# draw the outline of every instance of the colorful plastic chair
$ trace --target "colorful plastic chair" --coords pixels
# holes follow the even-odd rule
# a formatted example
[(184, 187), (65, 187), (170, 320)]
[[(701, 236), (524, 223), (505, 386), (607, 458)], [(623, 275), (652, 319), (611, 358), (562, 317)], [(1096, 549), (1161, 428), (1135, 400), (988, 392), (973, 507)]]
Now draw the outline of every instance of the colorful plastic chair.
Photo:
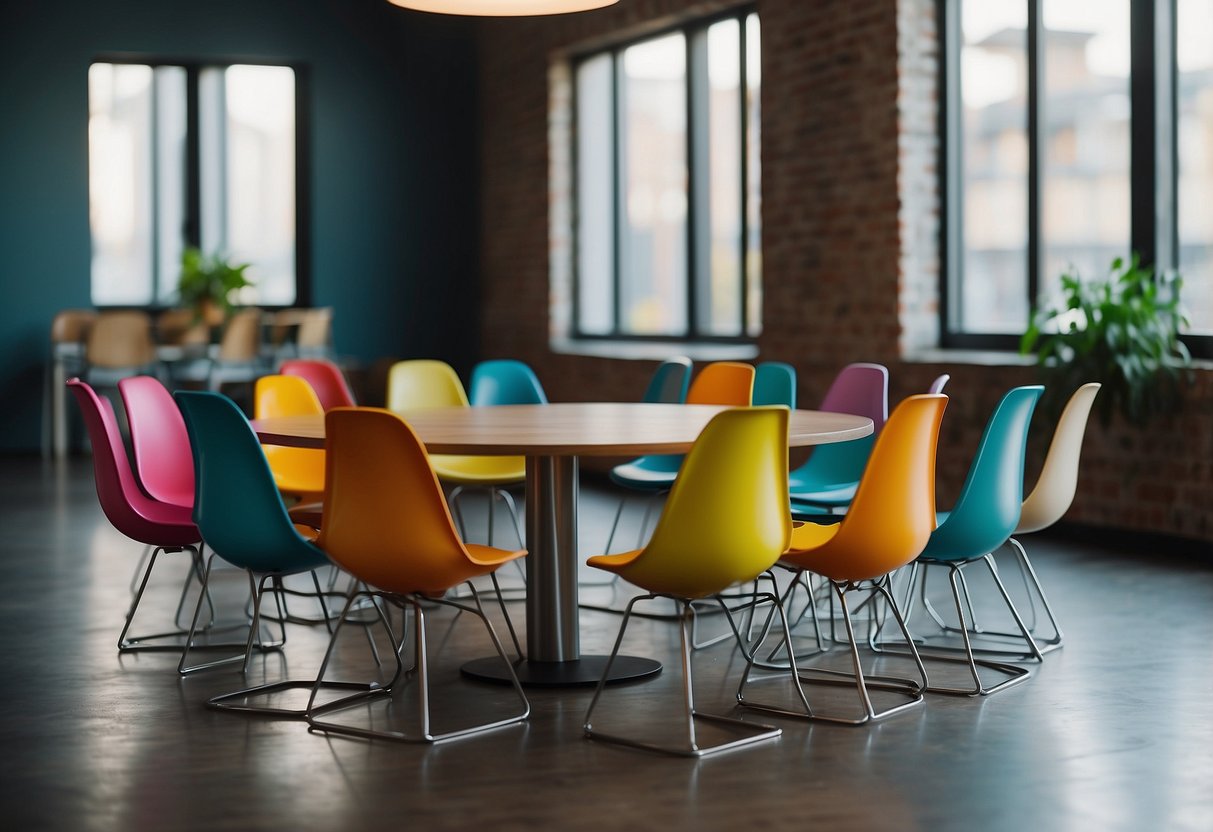
[[(707, 599), (734, 585), (752, 581), (769, 569), (787, 548), (791, 530), (786, 495), (788, 409), (781, 407), (728, 410), (714, 417), (699, 436), (674, 484), (651, 540), (643, 549), (589, 558), (588, 565), (614, 573), (648, 592), (629, 601), (614, 647), (586, 714), (584, 728), (587, 737), (695, 758), (778, 736), (779, 728), (696, 711), (690, 662), (691, 601)], [(591, 720), (637, 602), (661, 597), (679, 604), (687, 739), (685, 746), (664, 746), (642, 739), (601, 732)], [(707, 720), (746, 735), (714, 746), (700, 746), (695, 720)], [(772, 594), (759, 594), (759, 601), (775, 603), (783, 617), (777, 600)]]
[[(326, 497), (329, 516), (317, 542), (337, 564), (371, 588), (352, 594), (333, 634), (309, 702), (308, 721), (312, 729), (357, 736), (415, 742), (436, 743), (523, 721), (531, 709), (510, 662), (474, 591), (469, 595), (475, 606), (443, 597), (447, 591), (478, 576), (493, 574), (497, 568), (527, 554), (462, 542), (456, 531), (440, 485), (421, 442), (402, 418), (388, 410), (363, 408), (334, 410), (326, 416), (326, 450), (330, 459)], [(316, 699), (351, 606), (363, 597), (375, 597), (413, 611), (416, 678), (420, 687), (416, 732), (376, 730), (337, 723), (319, 717), (348, 707), (372, 695), (392, 695), (406, 671), (398, 649), (396, 675), (383, 687), (370, 685), (366, 693), (316, 705)], [(437, 603), (479, 616), (502, 661), (522, 705), (522, 713), (440, 733), (432, 730), (429, 703), (431, 695), (424, 609)], [(399, 642), (381, 609), (379, 617), (394, 647)]]
[[(686, 404), (711, 404), (738, 407), (751, 406), (754, 387), (755, 367), (749, 364), (734, 362), (715, 362), (705, 366), (691, 383), (686, 396)], [(651, 497), (668, 491), (672, 485), (683, 461), (682, 455), (648, 455), (614, 467), (610, 473), (610, 479), (617, 485), (635, 491), (645, 492)], [(623, 498), (618, 508), (604, 551), (610, 551), (626, 499)], [(642, 545), (653, 505), (650, 501), (643, 518), (636, 545)]]
[(135, 376), (121, 379), (118, 384), (127, 417), (136, 470), (141, 484), (149, 496), (156, 500), (181, 506), (192, 511), (194, 500), (194, 474), (192, 453), (184, 421), (171, 394), (158, 379), (150, 376)]
[(548, 404), (548, 399), (538, 378), (532, 369), (523, 362), (511, 359), (496, 359), (481, 362), (474, 367), (471, 379), (469, 397), (472, 406), (482, 406), (520, 404)]
[(357, 404), (343, 373), (335, 363), (325, 359), (311, 359), (297, 358), (284, 361), (279, 370), (279, 374), (300, 377), (307, 381), (315, 393), (323, 409), (327, 411), (336, 407), (351, 407)]
[(119, 652), (146, 650), (182, 650), (181, 642), (164, 643), (166, 638), (186, 636), (186, 631), (179, 630), (145, 636), (127, 637), (132, 623), (159, 555), (163, 553), (189, 552), (192, 568), (198, 569), (201, 535), (193, 520), (190, 507), (154, 499), (140, 489), (130, 464), (115, 413), (108, 399), (101, 398), (88, 384), (77, 378), (65, 382), (79, 405), (91, 444), (97, 494), (104, 513), (115, 529), (130, 538), (153, 548), (127, 614), (118, 642)]
[[(1062, 646), (1064, 637), (1037, 575), (1018, 536), (1042, 530), (1058, 522), (1070, 507), (1076, 492), (1082, 443), (1090, 411), (1101, 385), (1093, 382), (1080, 386), (1068, 401), (1060, 417), (1035, 486), (1022, 503), (1020, 520), (1008, 542), (1014, 549), (1026, 588), (1029, 580), (1049, 620), (1053, 633), (1043, 640), (1035, 631), (1035, 606), (1032, 606), (1033, 619), (1028, 627), (1043, 654)], [(986, 632), (987, 636), (1015, 636), (1007, 633)], [(1032, 594), (1029, 588), (1028, 599), (1032, 604)]]
[(929, 388), (929, 393), (942, 393), (947, 384), (950, 379), (950, 374), (944, 373), (936, 377), (932, 382)]
[[(395, 363), (389, 370), (387, 392), (387, 409), (399, 412), (447, 407), (468, 407), (469, 401), (459, 377), (447, 363), (435, 360), (407, 360)], [(456, 503), (454, 510), (462, 526), (457, 503), (459, 493), (468, 486), (483, 486), (491, 489), (491, 497), (502, 495), (510, 507), (520, 544), (522, 537), (512, 500), (503, 487), (525, 482), (525, 458), (521, 456), (444, 455), (430, 455), (430, 462), (442, 482), (453, 487), (452, 498)], [(492, 545), (492, 526), (490, 522), (488, 543)]]
[[(200, 598), (185, 651), (178, 669), (183, 674), (241, 661), (241, 673), (247, 672), (252, 652), (260, 633), (261, 609), (266, 592), (301, 594), (283, 587), (283, 577), (310, 572), (316, 596), (324, 603), (324, 596), (314, 571), (331, 562), (308, 538), (314, 531), (292, 524), (256, 435), (241, 410), (227, 397), (212, 392), (180, 391), (173, 394), (182, 412), (190, 438), (196, 474), (194, 520), (212, 552), (205, 567), (204, 588), (208, 586), (216, 556), (246, 571), (253, 601), (250, 628), (242, 653), (191, 667), (186, 664), (201, 605)], [(307, 709), (257, 705), (246, 700), (288, 689), (313, 689), (314, 679), (278, 681), (218, 695), (208, 700), (209, 708), (303, 718)], [(262, 650), (281, 647), (286, 641), (285, 613), (280, 619), (280, 641), (260, 644)], [(339, 689), (366, 691), (366, 685), (334, 682), (327, 685)]]
[[(743, 695), (751, 671), (749, 667), (737, 696), (741, 705), (777, 714), (858, 725), (897, 713), (921, 703), (929, 681), (891, 592), (890, 573), (911, 562), (922, 552), (935, 525), (935, 467), (939, 430), (948, 397), (936, 394), (911, 396), (898, 405), (874, 445), (850, 508), (839, 524), (825, 525), (802, 523), (793, 529), (790, 547), (778, 563), (796, 573), (784, 599), (785, 606), (806, 570), (826, 577), (839, 601), (851, 651), (855, 682), (863, 712), (861, 716), (831, 715), (812, 710), (804, 693), (803, 682), (821, 681), (795, 674), (794, 679), (801, 706), (798, 710), (752, 701)], [(865, 677), (847, 598), (856, 589), (869, 589), (884, 600), (896, 619), (922, 680)], [(909, 699), (879, 712), (874, 708), (868, 686), (899, 692)]]
[(872, 419), (875, 431), (870, 436), (846, 442), (826, 444), (815, 447), (806, 461), (789, 474), (789, 487), (793, 516), (808, 519), (845, 508), (853, 497), (875, 440), (888, 416), (888, 369), (882, 365), (869, 363), (854, 363), (843, 368), (832, 383), (818, 409), (823, 411), (856, 414)]
[(797, 380), (795, 368), (789, 364), (781, 362), (762, 362), (755, 366), (755, 373), (752, 400), (753, 406), (772, 405), (783, 405), (795, 410), (797, 399)]
[[(281, 493), (301, 502), (318, 502), (323, 498), (325, 470), (325, 456), (323, 450), (270, 445), (263, 449), (273, 475), (274, 481)], [(257, 378), (254, 389), (254, 418), (269, 418), (305, 415), (322, 415), (324, 410), (311, 385), (303, 377), (290, 375), (270, 375)]]
[[(922, 554), (915, 561), (907, 583), (906, 616), (909, 620), (915, 585), (919, 587), (923, 607), (944, 633), (959, 633), (966, 662), (974, 683), (971, 688), (931, 685), (930, 691), (964, 695), (988, 695), (1027, 679), (1030, 669), (1012, 664), (976, 658), (964, 609), (972, 602), (962, 572), (967, 565), (978, 562), (985, 564), (1027, 648), (1021, 657), (1041, 661), (1041, 653), (999, 577), (991, 554), (1005, 544), (1018, 526), (1022, 509), (1025, 456), (1029, 422), (1044, 387), (1037, 385), (1014, 388), (1004, 396), (988, 422), (954, 508), (942, 514)], [(926, 593), (927, 568), (937, 566), (947, 567), (959, 625), (948, 625), (929, 604)], [(982, 666), (1001, 672), (1007, 678), (989, 687), (978, 673)]]
[(692, 373), (692, 360), (685, 356), (675, 356), (660, 363), (652, 376), (640, 401), (648, 403), (670, 403), (679, 404), (685, 402), (689, 387)]

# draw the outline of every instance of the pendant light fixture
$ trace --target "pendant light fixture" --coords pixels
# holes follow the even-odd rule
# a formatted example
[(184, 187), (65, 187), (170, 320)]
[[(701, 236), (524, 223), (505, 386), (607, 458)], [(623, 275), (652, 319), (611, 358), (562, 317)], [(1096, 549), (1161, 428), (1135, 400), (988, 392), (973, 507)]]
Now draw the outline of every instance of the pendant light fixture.
[(388, 0), (394, 5), (413, 10), (445, 14), (481, 16), (520, 16), (557, 14), (590, 10), (613, 5), (618, 0)]

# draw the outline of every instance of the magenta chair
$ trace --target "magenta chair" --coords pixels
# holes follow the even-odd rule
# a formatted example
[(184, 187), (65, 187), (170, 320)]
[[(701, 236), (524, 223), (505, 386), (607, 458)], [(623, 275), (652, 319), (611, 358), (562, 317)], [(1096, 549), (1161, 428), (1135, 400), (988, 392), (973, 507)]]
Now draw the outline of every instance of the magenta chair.
[(200, 534), (192, 519), (192, 508), (155, 499), (145, 494), (137, 483), (128, 458), (112, 404), (98, 395), (90, 385), (74, 377), (66, 383), (79, 404), (92, 447), (96, 488), (103, 512), (115, 529), (130, 538), (154, 548), (127, 614), (118, 642), (119, 652), (142, 650), (181, 650), (181, 643), (162, 643), (163, 638), (186, 636), (184, 630), (137, 637), (127, 636), (158, 556), (162, 553), (188, 552), (191, 557), (191, 568), (196, 571), (200, 566)]
[(280, 368), (280, 374), (302, 377), (313, 388), (325, 412), (335, 407), (354, 407), (356, 403), (353, 395), (340, 368), (332, 362), (324, 359), (294, 359), (283, 362)]
[(155, 500), (192, 509), (194, 502), (194, 472), (192, 454), (183, 418), (170, 393), (158, 379), (150, 376), (134, 376), (120, 380), (118, 386), (127, 415), (136, 472), (145, 492)]

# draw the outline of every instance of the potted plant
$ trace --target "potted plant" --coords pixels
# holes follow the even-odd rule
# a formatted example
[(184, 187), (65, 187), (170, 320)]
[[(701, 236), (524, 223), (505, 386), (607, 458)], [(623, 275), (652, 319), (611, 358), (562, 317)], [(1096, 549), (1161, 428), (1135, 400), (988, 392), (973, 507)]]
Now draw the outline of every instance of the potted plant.
[(216, 252), (207, 256), (197, 247), (186, 247), (183, 252), (178, 287), (180, 303), (195, 310), (195, 320), (204, 320), (213, 327), (222, 323), (233, 306), (232, 292), (254, 284), (244, 275), (250, 264), (231, 264), (226, 257)]
[(1021, 354), (1036, 353), (1036, 362), (1046, 390), (1041, 407), (1055, 416), (1073, 390), (1084, 382), (1097, 381), (1104, 385), (1097, 403), (1101, 421), (1106, 427), (1118, 411), (1129, 424), (1143, 425), (1156, 416), (1173, 412), (1179, 408), (1192, 357), (1177, 335), (1189, 323), (1180, 305), (1181, 276), (1172, 272), (1155, 273), (1154, 269), (1140, 266), (1137, 254), (1127, 262), (1120, 258), (1114, 259), (1106, 278), (1083, 281), (1073, 269), (1061, 275), (1061, 295), (1057, 300), (1038, 309), (1021, 340)]

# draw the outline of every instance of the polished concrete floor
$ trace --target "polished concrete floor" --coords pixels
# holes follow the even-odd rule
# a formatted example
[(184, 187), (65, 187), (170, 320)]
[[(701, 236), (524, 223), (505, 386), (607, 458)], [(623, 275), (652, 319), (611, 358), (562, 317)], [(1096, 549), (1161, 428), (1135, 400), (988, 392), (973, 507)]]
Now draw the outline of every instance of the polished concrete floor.
[[(86, 458), (60, 465), (10, 457), (0, 462), (4, 655), (0, 815), (5, 829), (121, 829), (293, 830), (375, 828), (618, 829), (1211, 830), (1213, 820), (1213, 558), (1199, 552), (1177, 555), (1163, 542), (1130, 545), (1040, 537), (1029, 548), (1061, 618), (1067, 643), (1038, 666), (1026, 683), (986, 698), (930, 696), (923, 706), (875, 725), (850, 727), (783, 719), (780, 739), (700, 761), (651, 754), (585, 740), (580, 729), (590, 690), (532, 690), (529, 722), (442, 746), (428, 747), (311, 734), (302, 723), (215, 712), (203, 706), (208, 697), (250, 682), (314, 676), (328, 640), (323, 627), (291, 625), (285, 651), (258, 658), (246, 678), (229, 668), (179, 679), (173, 653), (118, 654), (115, 648), (140, 547), (112, 531), (98, 507)], [(662, 736), (678, 703), (677, 625), (648, 618), (629, 630), (628, 651), (665, 660), (668, 668), (653, 680), (608, 689), (597, 721), (605, 728)], [(510, 709), (509, 689), (464, 680), (455, 668), (489, 648), (472, 618), (433, 610), (430, 617), (438, 711), (494, 713)], [(736, 649), (727, 642), (694, 654), (700, 707), (730, 713), (743, 664)], [(185, 566), (171, 558), (158, 568), (137, 626), (155, 628), (171, 620)], [(614, 504), (606, 490), (592, 484), (583, 490), (581, 540), (587, 554), (601, 545)], [(620, 619), (616, 614), (586, 611), (581, 615), (583, 652), (608, 651)], [(338, 673), (366, 677), (376, 672), (360, 628), (348, 627)], [(239, 575), (217, 576), (219, 615), (241, 615)], [(815, 706), (854, 707), (849, 689), (809, 689)], [(783, 680), (765, 680), (755, 690), (774, 697), (786, 692)], [(389, 720), (368, 707), (344, 715), (353, 720)], [(604, 599), (611, 591), (587, 587), (582, 597)], [(510, 607), (521, 627), (522, 605)], [(705, 618), (705, 633), (722, 622)], [(507, 568), (506, 584), (521, 583)]]

